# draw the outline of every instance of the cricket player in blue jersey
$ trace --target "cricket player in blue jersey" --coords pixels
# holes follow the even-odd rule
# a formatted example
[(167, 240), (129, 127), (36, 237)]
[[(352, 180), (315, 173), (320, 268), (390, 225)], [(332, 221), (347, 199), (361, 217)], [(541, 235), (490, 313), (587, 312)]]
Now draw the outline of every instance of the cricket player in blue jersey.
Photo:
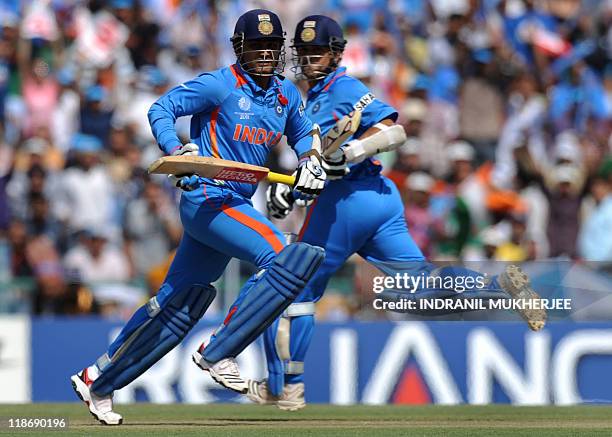
[[(293, 41), (295, 74), (307, 80), (309, 85), (306, 108), (307, 115), (320, 126), (324, 135), (341, 119), (353, 111), (361, 111), (361, 123), (351, 140), (330, 156), (323, 155), (323, 165), (329, 182), (321, 195), (309, 207), (298, 240), (326, 248), (325, 260), (301, 294), (265, 332), (264, 339), (268, 368), (268, 379), (261, 381), (249, 381), (248, 398), (262, 404), (276, 404), (280, 409), (295, 410), (305, 407), (303, 375), (305, 356), (312, 337), (314, 325), (314, 305), (321, 297), (330, 278), (352, 254), (357, 253), (389, 276), (404, 271), (414, 275), (442, 278), (472, 277), (474, 286), (462, 293), (457, 293), (452, 287), (422, 288), (412, 294), (400, 291), (386, 290), (386, 299), (421, 299), (425, 297), (503, 299), (522, 293), (524, 297), (534, 298), (528, 279), (516, 266), (509, 266), (503, 273), (484, 284), (482, 274), (465, 268), (455, 267), (436, 268), (426, 261), (408, 232), (401, 198), (393, 182), (381, 174), (382, 166), (372, 157), (378, 153), (392, 150), (404, 143), (406, 137), (403, 128), (395, 123), (398, 115), (395, 109), (376, 98), (363, 83), (347, 74), (346, 68), (338, 66), (346, 43), (340, 26), (332, 18), (315, 14), (298, 22)], [(290, 188), (274, 183), (267, 192), (268, 209), (273, 217), (282, 218), (288, 214), (294, 202)], [(534, 329), (541, 329), (545, 316), (538, 314), (522, 314)]]
[[(246, 394), (248, 384), (240, 376), (235, 357), (273, 322), (299, 294), (323, 261), (324, 249), (300, 242), (287, 245), (283, 234), (269, 220), (254, 209), (250, 199), (256, 187), (246, 183), (216, 181), (192, 175), (172, 176), (173, 183), (184, 191), (180, 203), (180, 215), (185, 232), (166, 278), (157, 295), (135, 313), (105, 353), (93, 364), (71, 377), (74, 390), (100, 422), (110, 425), (120, 424), (123, 418), (112, 409), (112, 394), (138, 377), (180, 342), (200, 319), (217, 293), (211, 283), (218, 279), (232, 257), (251, 262), (259, 268), (259, 272), (247, 281), (225, 319), (210, 340), (193, 353), (194, 362), (222, 386)], [(259, 9), (247, 12), (238, 19), (231, 41), (238, 60), (234, 65), (201, 75), (171, 90), (152, 105), (148, 115), (153, 134), (162, 150), (169, 155), (200, 155), (263, 165), (269, 152), (284, 134), (299, 158), (293, 195), (302, 199), (314, 199), (324, 187), (326, 175), (321, 166), (319, 131), (305, 115), (299, 92), (292, 83), (278, 74), (284, 69), (284, 34), (279, 18), (268, 10)], [(191, 115), (191, 143), (182, 144), (174, 129), (176, 118)]]

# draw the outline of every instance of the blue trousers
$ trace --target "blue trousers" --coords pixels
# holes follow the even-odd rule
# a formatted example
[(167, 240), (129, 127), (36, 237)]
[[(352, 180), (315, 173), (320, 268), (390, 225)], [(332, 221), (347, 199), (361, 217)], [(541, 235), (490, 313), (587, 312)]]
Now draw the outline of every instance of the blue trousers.
[(394, 263), (417, 263), (424, 260), (423, 254), (409, 234), (404, 215), (404, 206), (395, 184), (389, 179), (383, 176), (374, 176), (366, 179), (352, 180), (343, 179), (329, 183), (321, 195), (308, 209), (305, 221), (297, 239), (326, 249), (325, 261), (296, 302), (305, 301), (318, 301), (322, 295), (330, 278), (345, 262), (352, 254), (356, 253), (385, 272), (388, 265)]
[[(255, 210), (249, 200), (223, 186), (203, 185), (196, 190), (182, 195), (180, 205), (180, 215), (185, 231), (166, 278), (157, 295), (155, 305), (150, 304), (138, 310), (128, 322), (104, 355), (97, 362), (102, 371), (112, 363), (115, 367), (133, 362), (135, 358), (124, 352), (139, 334), (149, 322), (151, 314), (155, 313), (175, 296), (181, 295), (194, 284), (202, 284), (205, 288), (220, 277), (232, 256), (252, 263), (260, 269), (267, 269), (285, 245), (284, 235), (265, 217)], [(245, 295), (257, 279), (254, 275), (241, 290), (237, 300), (233, 305), (234, 309), (239, 306)], [(147, 369), (137, 368), (129, 377), (123, 376), (122, 385), (128, 383)], [(109, 392), (116, 388), (111, 381), (105, 383), (105, 391)], [(149, 347), (156, 347), (154, 337)], [(122, 364), (118, 360), (124, 360)]]
[(308, 209), (298, 240), (325, 248), (326, 256), (322, 265), (292, 306), (287, 311), (287, 318), (280, 318), (265, 331), (264, 338), (268, 368), (268, 385), (272, 393), (278, 396), (281, 392), (283, 384), (302, 382), (303, 363), (314, 328), (314, 303), (320, 299), (330, 278), (345, 262), (355, 252), (387, 274), (394, 272), (393, 265), (407, 265), (418, 266), (425, 258), (409, 233), (404, 216), (404, 206), (395, 184), (384, 176), (377, 175), (363, 179), (330, 181), (319, 197)]

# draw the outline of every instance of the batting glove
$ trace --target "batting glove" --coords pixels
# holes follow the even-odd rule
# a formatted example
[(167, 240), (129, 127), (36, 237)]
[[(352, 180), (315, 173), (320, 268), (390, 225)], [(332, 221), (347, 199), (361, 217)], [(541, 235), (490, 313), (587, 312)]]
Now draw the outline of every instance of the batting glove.
[(199, 147), (197, 144), (191, 143), (187, 143), (182, 146), (174, 151), (171, 156), (185, 156), (192, 155), (196, 156), (199, 155)]
[(323, 156), (322, 167), (327, 175), (327, 179), (332, 180), (337, 180), (343, 178), (350, 171), (348, 167), (347, 161), (342, 148), (339, 148), (329, 156)]
[[(198, 176), (191, 174), (185, 174), (181, 175), (168, 175), (168, 179), (172, 185), (185, 191), (192, 191), (198, 187), (199, 183)], [(171, 156), (195, 156), (199, 155), (199, 146), (193, 143), (187, 143), (174, 151)]]
[(294, 201), (290, 187), (284, 184), (274, 183), (267, 188), (266, 195), (266, 205), (271, 217), (278, 219), (282, 219), (286, 217), (292, 209)]
[(199, 177), (196, 175), (168, 175), (168, 179), (172, 185), (185, 191), (192, 191), (200, 185), (199, 181)]
[(316, 198), (322, 191), (324, 187), (326, 178), (326, 174), (321, 165), (321, 159), (319, 154), (314, 152), (303, 158), (302, 158), (295, 174), (295, 182), (293, 190), (293, 194), (296, 199), (303, 199), (308, 200)]

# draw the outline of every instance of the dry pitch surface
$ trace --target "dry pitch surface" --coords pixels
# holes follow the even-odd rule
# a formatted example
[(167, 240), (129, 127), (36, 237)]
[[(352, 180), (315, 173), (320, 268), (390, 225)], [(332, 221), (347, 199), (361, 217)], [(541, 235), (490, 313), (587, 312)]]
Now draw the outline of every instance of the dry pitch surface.
[[(155, 405), (151, 404), (119, 405), (115, 409), (124, 415), (124, 425), (117, 427), (102, 426), (91, 417), (83, 404), (68, 403), (60, 404), (0, 405), (0, 434), (19, 435), (140, 436), (245, 436), (254, 435), (277, 436), (458, 436), (592, 436), (612, 436), (612, 406), (544, 407), (478, 406), (360, 406), (342, 407), (323, 405), (311, 405), (299, 412), (283, 412), (274, 407), (236, 404), (198, 405)], [(66, 417), (70, 423), (68, 429), (60, 431), (40, 430), (20, 430), (7, 428), (7, 417)]]

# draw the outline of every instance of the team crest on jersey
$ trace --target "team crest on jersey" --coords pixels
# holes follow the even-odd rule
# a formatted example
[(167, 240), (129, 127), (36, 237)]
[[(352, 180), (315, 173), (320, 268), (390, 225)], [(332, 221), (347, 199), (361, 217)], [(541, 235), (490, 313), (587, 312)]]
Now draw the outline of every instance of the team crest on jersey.
[(312, 111), (313, 114), (319, 111), (320, 107), (320, 103), (318, 102), (313, 106)]
[(238, 101), (238, 105), (240, 109), (244, 111), (248, 111), (249, 110), (251, 106), (251, 102), (249, 98), (245, 96), (242, 96)]
[(304, 28), (301, 33), (300, 36), (303, 42), (310, 42), (314, 40), (316, 36), (316, 31), (312, 28)]
[(276, 112), (278, 116), (282, 116), (283, 114), (283, 109), (281, 105), (277, 105), (276, 108)]
[(303, 102), (301, 102), (298, 108), (298, 112), (300, 117), (303, 117), (304, 115), (305, 107)]

